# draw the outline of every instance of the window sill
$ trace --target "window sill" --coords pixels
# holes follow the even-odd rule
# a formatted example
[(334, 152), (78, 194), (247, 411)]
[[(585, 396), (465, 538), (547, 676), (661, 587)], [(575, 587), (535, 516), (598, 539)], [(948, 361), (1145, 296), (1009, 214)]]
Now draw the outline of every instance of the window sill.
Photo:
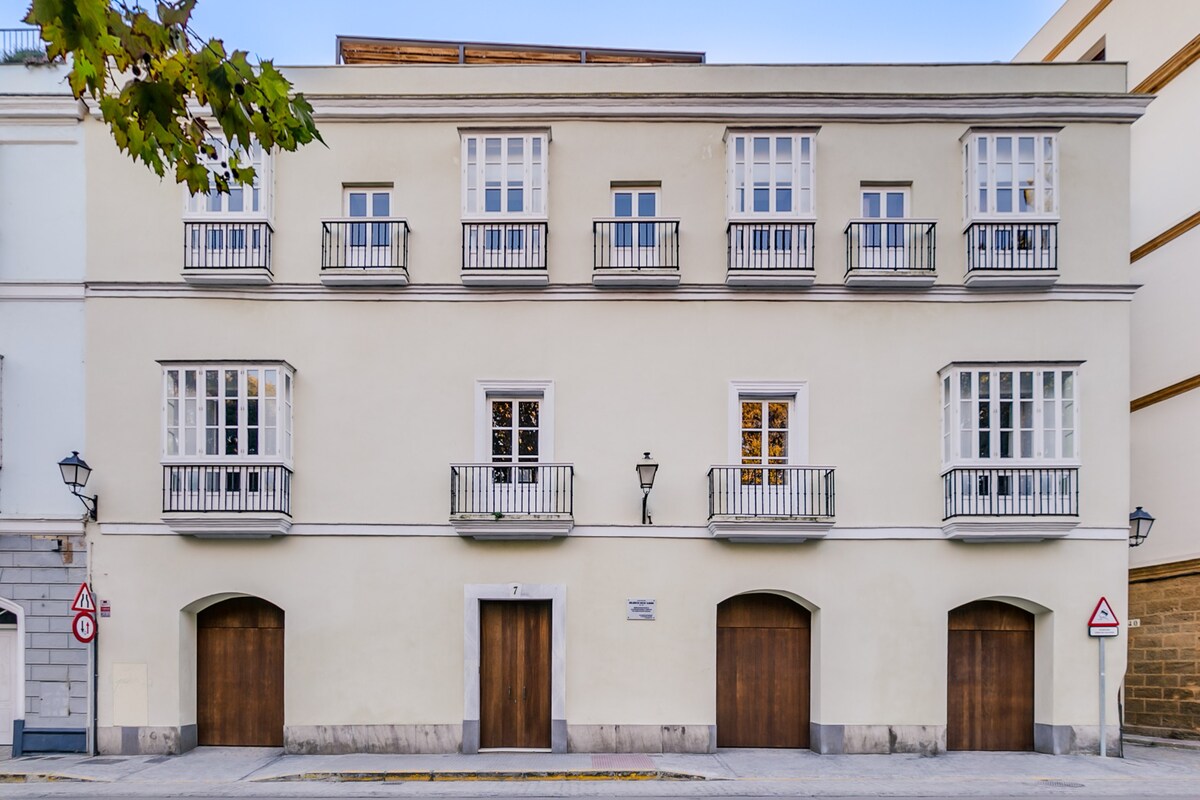
[(979, 516), (962, 516), (950, 519), (943, 524), (942, 529), (947, 539), (972, 543), (996, 543), (1035, 542), (1063, 538), (1079, 525), (1078, 516), (1048, 518), (1044, 517), (1006, 517), (1002, 519)]
[(328, 268), (321, 271), (320, 280), (323, 285), (339, 287), (348, 286), (395, 286), (400, 287), (407, 286), (409, 282), (409, 277), (406, 269), (383, 268)]
[(549, 285), (549, 278), (547, 269), (526, 270), (522, 269), (488, 269), (484, 270), (463, 270), (460, 277), (464, 286), (496, 287), (543, 287)]
[(182, 274), (184, 282), (194, 285), (268, 285), (272, 283), (272, 275), (269, 269), (261, 268), (232, 269), (228, 268), (214, 269), (195, 269), (189, 268), (183, 270)]
[(537, 514), (496, 516), (492, 514), (481, 515), (473, 514), (464, 514), (451, 517), (450, 524), (459, 536), (481, 540), (547, 540), (567, 536), (573, 527), (573, 517), (569, 514)]
[(674, 288), (680, 284), (680, 271), (676, 269), (654, 268), (632, 269), (606, 268), (593, 271), (592, 282), (596, 288)]
[(182, 513), (163, 513), (162, 520), (172, 532), (197, 538), (245, 539), (264, 539), (286, 534), (292, 523), (289, 516), (280, 512), (208, 512), (200, 514)]
[(1052, 285), (1057, 282), (1059, 275), (1058, 270), (1027, 270), (1001, 269), (995, 270), (980, 269), (967, 272), (963, 284), (969, 287), (984, 288), (1003, 287), (1007, 288), (1018, 287), (1027, 287), (1034, 288)]
[(815, 283), (815, 270), (809, 269), (757, 269), (745, 270), (729, 269), (725, 281), (726, 286), (763, 288), (778, 287), (807, 287)]
[(844, 282), (846, 286), (855, 287), (916, 288), (926, 288), (934, 284), (937, 274), (931, 270), (868, 269), (856, 269), (846, 272)]
[(738, 543), (801, 543), (811, 539), (823, 539), (834, 524), (833, 518), (763, 517), (743, 517), (719, 515), (709, 520), (708, 527), (713, 538)]

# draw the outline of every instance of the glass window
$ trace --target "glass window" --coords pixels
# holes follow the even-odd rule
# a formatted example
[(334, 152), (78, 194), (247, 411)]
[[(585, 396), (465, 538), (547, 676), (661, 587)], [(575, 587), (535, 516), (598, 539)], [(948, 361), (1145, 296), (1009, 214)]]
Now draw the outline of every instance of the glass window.
[[(172, 366), (164, 369), (164, 456), (168, 458), (209, 459), (244, 456), (277, 459), (291, 459), (291, 375), (289, 369), (277, 365), (215, 366)], [(281, 375), (285, 384), (284, 392), (280, 392)]]
[(813, 212), (812, 201), (813, 161), (813, 136), (809, 134), (738, 133), (731, 136), (729, 149), (730, 167), (730, 215), (810, 216)]
[(966, 162), (970, 168), (966, 177), (968, 215), (1017, 216), (1052, 216), (1057, 214), (1056, 180), (1057, 158), (1055, 135), (1046, 133), (989, 133), (975, 135), (968, 140)]
[[(271, 186), (271, 157), (255, 142), (248, 150), (237, 152), (239, 163), (254, 167), (256, 175), (252, 185), (231, 184), (229, 193), (223, 195), (212, 188), (206, 195), (189, 195), (187, 201), (187, 212), (191, 215), (248, 216), (264, 217), (271, 211), (266, 205), (271, 193), (265, 190)], [(215, 157), (202, 156), (201, 162), (210, 173), (222, 173), (226, 171), (231, 149), (224, 141), (214, 139), (209, 142), (215, 149)]]
[[(540, 216), (544, 214), (545, 191), (544, 134), (466, 135), (463, 140), (463, 168), (464, 172), (463, 213), (467, 215), (505, 215)], [(482, 199), (479, 192), (482, 186)]]

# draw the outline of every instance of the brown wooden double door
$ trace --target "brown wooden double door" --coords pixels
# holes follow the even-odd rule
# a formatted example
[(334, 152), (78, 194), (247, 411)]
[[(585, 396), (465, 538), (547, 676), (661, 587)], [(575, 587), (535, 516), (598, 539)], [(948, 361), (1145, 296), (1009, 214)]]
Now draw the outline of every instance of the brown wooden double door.
[(480, 601), (480, 748), (551, 748), (551, 600), (531, 601)]
[(252, 746), (282, 746), (284, 726), (284, 611), (267, 601), (250, 597), (240, 597), (221, 602), (199, 612), (197, 619), (197, 733), (199, 745)]
[(786, 598), (771, 594), (748, 594), (727, 599), (717, 607), (717, 743), (721, 747), (758, 747), (805, 748), (809, 746), (810, 700), (810, 612)]
[(1029, 751), (1034, 745), (1034, 619), (1032, 614), (1009, 604), (995, 601), (977, 601), (952, 610), (949, 615), (948, 648), (948, 704), (947, 749), (952, 750), (999, 751)]

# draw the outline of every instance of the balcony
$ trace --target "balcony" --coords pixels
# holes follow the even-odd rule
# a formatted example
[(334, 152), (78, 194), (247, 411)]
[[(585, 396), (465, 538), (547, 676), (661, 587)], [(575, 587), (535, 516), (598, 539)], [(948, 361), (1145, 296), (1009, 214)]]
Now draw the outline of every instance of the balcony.
[(406, 220), (397, 218), (372, 218), (368, 221), (359, 218), (327, 220), (322, 222), (322, 243), (321, 282), (328, 286), (407, 286), (409, 279), (407, 268), (409, 227)]
[(266, 221), (185, 221), (184, 263), (183, 276), (185, 281), (192, 284), (225, 285), (265, 285), (271, 283), (271, 248), (272, 226)]
[(637, 218), (625, 217), (593, 220), (594, 269), (592, 283), (598, 287), (629, 288), (668, 288), (680, 284), (679, 259), (679, 221), (659, 218)]
[(9, 29), (0, 29), (0, 63), (11, 64), (45, 63), (47, 59), (45, 48), (37, 28), (27, 28)]
[(992, 287), (1035, 287), (1053, 284), (1058, 279), (1057, 248), (1057, 222), (975, 222), (968, 226), (965, 232), (967, 250), (967, 270), (964, 283), (969, 286)]
[(751, 287), (772, 286), (810, 286), (814, 281), (814, 222), (788, 221), (750, 222), (729, 222), (727, 229), (728, 267), (726, 285)]
[(549, 284), (546, 257), (548, 226), (546, 222), (489, 222), (462, 222), (462, 281), (464, 285), (474, 286), (531, 287)]
[(514, 464), (453, 464), (450, 469), (450, 521), (458, 535), (487, 540), (502, 539), (547, 539), (567, 535), (573, 526), (573, 465), (540, 463)]
[(850, 221), (844, 231), (846, 246), (846, 265), (845, 284), (849, 286), (922, 288), (932, 285), (935, 279), (936, 227), (935, 221), (902, 219), (883, 222), (872, 219), (858, 219)]
[(824, 536), (832, 526), (835, 516), (834, 467), (776, 465), (768, 466), (734, 465), (711, 467), (708, 474), (709, 494), (709, 529), (714, 537), (735, 542), (799, 542)]
[(163, 467), (162, 501), (163, 521), (176, 533), (204, 538), (265, 538), (286, 533), (291, 526), (290, 505), (292, 470), (281, 464), (263, 465), (239, 463), (206, 463), (202, 464), (170, 464)]
[(952, 468), (943, 474), (944, 496), (944, 530), (949, 538), (971, 541), (1036, 541), (1064, 536), (1078, 524), (1079, 506), (1078, 467), (1013, 467), (1009, 468)]

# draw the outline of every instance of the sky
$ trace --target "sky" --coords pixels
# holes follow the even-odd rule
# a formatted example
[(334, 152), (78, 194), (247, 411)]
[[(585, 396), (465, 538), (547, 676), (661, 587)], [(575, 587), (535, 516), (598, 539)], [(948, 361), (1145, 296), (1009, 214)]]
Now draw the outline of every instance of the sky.
[[(199, 0), (192, 24), (198, 33), (223, 39), (228, 48), (243, 49), (281, 65), (334, 63), (336, 35), (345, 35), (579, 46), (704, 51), (710, 63), (792, 63), (1009, 61), (1061, 4), (1062, 0), (721, 0), (369, 0)], [(16, 27), (28, 6), (28, 0), (0, 0), (0, 27)]]

